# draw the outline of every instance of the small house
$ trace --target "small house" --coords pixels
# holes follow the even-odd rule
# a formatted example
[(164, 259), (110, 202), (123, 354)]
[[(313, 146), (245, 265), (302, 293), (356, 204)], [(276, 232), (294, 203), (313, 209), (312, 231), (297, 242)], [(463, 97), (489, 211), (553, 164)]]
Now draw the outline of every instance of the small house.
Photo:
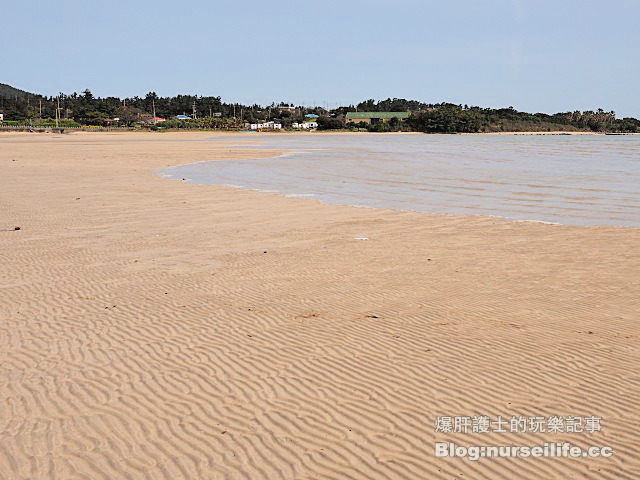
[(255, 123), (249, 124), (249, 129), (251, 130), (255, 130), (272, 129), (277, 130), (282, 129), (282, 124), (277, 122), (272, 121), (268, 121), (268, 122), (259, 123)]
[(292, 124), (292, 128), (299, 129), (317, 129), (319, 124), (315, 121), (305, 121), (303, 122), (295, 122)]

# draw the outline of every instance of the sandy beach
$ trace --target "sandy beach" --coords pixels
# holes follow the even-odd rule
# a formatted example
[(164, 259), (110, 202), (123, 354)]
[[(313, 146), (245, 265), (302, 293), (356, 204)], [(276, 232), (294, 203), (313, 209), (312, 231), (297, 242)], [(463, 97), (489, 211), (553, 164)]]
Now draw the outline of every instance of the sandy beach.
[[(325, 205), (312, 200), (169, 180), (154, 173), (160, 168), (199, 161), (277, 155), (273, 150), (237, 148), (232, 137), (206, 141), (208, 133), (148, 133), (0, 134), (0, 479), (459, 479), (638, 479), (640, 469), (640, 230), (610, 227), (587, 228), (504, 221), (489, 217), (451, 216)], [(600, 432), (435, 432), (437, 418), (452, 417), (599, 417)], [(610, 446), (615, 454), (608, 458), (440, 458), (433, 453), (436, 442), (453, 442), (457, 445), (541, 445), (546, 442), (568, 442), (581, 447)]]

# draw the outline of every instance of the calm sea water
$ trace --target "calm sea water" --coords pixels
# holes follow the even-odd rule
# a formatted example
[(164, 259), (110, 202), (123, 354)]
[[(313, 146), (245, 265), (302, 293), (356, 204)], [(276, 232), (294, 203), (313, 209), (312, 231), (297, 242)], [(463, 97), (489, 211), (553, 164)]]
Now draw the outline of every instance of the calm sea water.
[(237, 187), (314, 198), (326, 203), (452, 214), (474, 214), (500, 216), (508, 219), (552, 222), (573, 225), (608, 225), (640, 227), (640, 136), (474, 136), (414, 135), (389, 136), (379, 135), (249, 135), (237, 138), (240, 145), (246, 140), (259, 140), (261, 145), (247, 145), (247, 148), (269, 148), (289, 151), (277, 158), (205, 162), (170, 168), (160, 171), (164, 175), (197, 183), (231, 185)]

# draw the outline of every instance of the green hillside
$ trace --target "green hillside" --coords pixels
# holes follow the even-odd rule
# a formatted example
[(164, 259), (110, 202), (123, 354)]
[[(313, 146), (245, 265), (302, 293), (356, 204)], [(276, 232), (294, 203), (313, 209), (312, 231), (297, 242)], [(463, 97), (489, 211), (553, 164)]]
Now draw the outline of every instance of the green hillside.
[(16, 96), (21, 97), (34, 97), (38, 96), (29, 92), (24, 91), (6, 84), (0, 83), (0, 97), (11, 98), (15, 98)]

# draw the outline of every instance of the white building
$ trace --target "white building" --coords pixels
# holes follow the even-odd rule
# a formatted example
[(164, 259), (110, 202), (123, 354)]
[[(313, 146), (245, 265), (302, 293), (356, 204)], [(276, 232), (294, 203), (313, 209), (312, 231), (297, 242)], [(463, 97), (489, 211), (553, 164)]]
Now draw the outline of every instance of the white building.
[(301, 129), (317, 129), (318, 127), (318, 123), (316, 122), (302, 122), (300, 123), (296, 122), (292, 124), (292, 128)]
[(275, 129), (274, 130), (282, 129), (282, 125), (283, 124), (271, 121), (269, 122), (259, 123), (255, 123), (249, 124), (249, 129), (252, 130)]
[(0, 122), (4, 121), (4, 114), (2, 113), (0, 113)]

